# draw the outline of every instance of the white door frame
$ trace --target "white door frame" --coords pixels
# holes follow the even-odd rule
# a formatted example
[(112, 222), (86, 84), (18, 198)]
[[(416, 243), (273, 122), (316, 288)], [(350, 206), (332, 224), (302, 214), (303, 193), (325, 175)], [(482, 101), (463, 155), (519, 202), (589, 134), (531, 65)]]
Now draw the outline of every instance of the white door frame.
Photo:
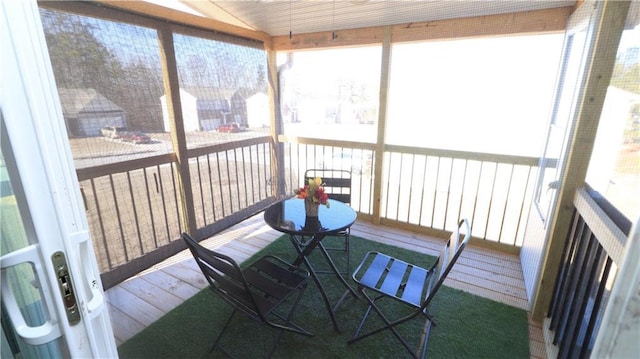
[[(0, 107), (6, 130), (5, 138), (9, 139), (11, 151), (24, 196), (17, 200), (25, 200), (29, 222), (33, 224), (33, 233), (28, 234), (30, 246), (2, 257), (1, 266), (6, 267), (24, 262), (31, 263), (40, 271), (37, 275), (49, 315), (48, 322), (38, 327), (29, 327), (19, 311), (15, 310), (9, 290), (5, 292), (6, 283), (3, 282), (3, 298), (17, 334), (27, 342), (37, 344), (61, 337), (67, 344), (71, 357), (117, 357), (117, 350), (98, 269), (66, 131), (37, 4), (35, 0), (0, 1), (0, 75)], [(69, 324), (58, 283), (58, 277), (52, 263), (52, 255), (58, 252), (63, 253), (66, 259), (81, 318), (77, 324)]]

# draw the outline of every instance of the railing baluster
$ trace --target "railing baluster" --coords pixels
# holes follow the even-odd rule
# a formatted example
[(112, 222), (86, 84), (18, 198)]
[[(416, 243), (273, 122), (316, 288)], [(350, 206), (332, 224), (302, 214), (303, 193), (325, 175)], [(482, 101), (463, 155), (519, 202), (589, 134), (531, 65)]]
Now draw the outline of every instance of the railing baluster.
[[(172, 163), (171, 165), (172, 173), (171, 173), (173, 193), (174, 195), (174, 200), (176, 211), (176, 217), (174, 217), (178, 219), (178, 224), (179, 228), (178, 235), (179, 237), (179, 233), (182, 233), (183, 229), (183, 224), (181, 219), (180, 212), (178, 197), (178, 189), (176, 181), (176, 174), (178, 171), (176, 167), (177, 167), (177, 163)], [(169, 237), (169, 242), (171, 242), (172, 237)]]
[(129, 257), (124, 232), (124, 227), (122, 223), (119, 206), (112, 174), (108, 176), (114, 205), (114, 209), (115, 209), (118, 226), (117, 225), (120, 235), (121, 243), (123, 247), (123, 253), (125, 258), (125, 262), (129, 261)]
[(464, 202), (464, 197), (467, 173), (468, 164), (468, 160), (466, 158), (464, 161), (464, 169), (462, 179), (461, 194), (459, 203), (457, 217), (455, 218), (461, 218), (462, 212), (462, 206)]
[(133, 209), (135, 227), (139, 246), (140, 246), (139, 251), (140, 255), (144, 254), (144, 246), (142, 240), (142, 235), (140, 229), (140, 221), (138, 216), (136, 202), (133, 189), (131, 180), (130, 171), (126, 171), (126, 175), (128, 187), (128, 191), (130, 195), (131, 205), (132, 211)]
[(441, 157), (436, 157), (437, 159), (435, 180), (434, 184), (433, 197), (432, 206), (431, 219), (430, 226), (433, 226), (435, 222), (436, 204), (437, 203), (439, 179), (440, 175), (440, 171)]
[[(471, 222), (472, 228), (474, 228), (473, 225), (475, 222), (475, 216), (477, 207), (479, 192), (480, 194), (480, 187), (482, 176), (483, 171), (484, 161), (481, 161), (480, 164), (479, 174), (478, 176), (475, 194), (474, 201), (473, 209), (472, 211)], [(473, 229), (472, 230), (473, 233)]]
[[(233, 152), (233, 163), (234, 167), (235, 177), (237, 200), (238, 209), (242, 208), (241, 202), (240, 179), (240, 175), (238, 163), (238, 149), (234, 148), (232, 154)], [(232, 213), (234, 212), (232, 206)]]
[(255, 184), (254, 180), (253, 173), (259, 171), (254, 171), (253, 156), (253, 152), (258, 153), (258, 147), (257, 144), (255, 147), (255, 151), (252, 150), (253, 146), (249, 148), (249, 173), (251, 192), (251, 204), (256, 203), (255, 192), (256, 187)]
[[(504, 204), (504, 208), (502, 216), (503, 220), (505, 218), (507, 211), (508, 203), (510, 195), (511, 188), (513, 180), (514, 166), (515, 165), (511, 165), (510, 177), (509, 178)], [(505, 220), (501, 221), (498, 237), (498, 242), (501, 243), (502, 239), (502, 233), (504, 225), (504, 221)]]
[(488, 233), (490, 217), (493, 200), (495, 187), (496, 179), (497, 175), (498, 165), (497, 163), (494, 163), (495, 167), (494, 171), (492, 184), (489, 199), (488, 209), (486, 217), (485, 226), (484, 236), (482, 237), (486, 238)]
[(565, 358), (573, 357), (572, 353), (574, 349), (575, 340), (585, 314), (586, 304), (590, 298), (586, 295), (586, 291), (591, 275), (590, 273), (593, 268), (594, 247), (597, 245), (597, 241), (593, 235), (589, 231), (588, 235), (583, 238), (584, 246), (576, 263), (574, 279), (571, 284), (572, 288), (570, 306), (565, 310), (566, 316), (564, 323), (559, 353), (558, 358)]
[[(162, 205), (163, 211), (163, 215), (165, 224), (166, 236), (170, 242), (170, 234), (169, 221), (167, 207), (167, 203), (165, 197), (164, 188), (162, 178), (161, 168), (159, 164), (156, 167), (156, 173), (154, 173), (154, 177), (156, 180), (156, 184), (160, 191)], [(170, 164), (169, 168), (172, 168)], [(157, 178), (155, 177), (157, 173)]]
[(113, 268), (113, 264), (111, 258), (107, 237), (105, 230), (104, 225), (98, 192), (97, 192), (95, 184), (95, 180), (92, 178), (90, 181), (92, 191), (95, 202), (96, 209), (96, 213), (95, 215), (98, 221), (101, 236), (103, 245), (103, 248), (105, 252), (108, 268), (109, 270)]
[(443, 224), (442, 229), (446, 228), (447, 224), (447, 220), (449, 205), (451, 189), (451, 183), (453, 175), (454, 159), (450, 157), (450, 167), (447, 184), (446, 199), (444, 209), (444, 213)]
[(212, 173), (211, 167), (210, 154), (206, 155), (207, 166), (208, 182), (209, 182), (210, 200), (212, 215), (214, 224), (217, 220), (216, 211), (214, 196), (213, 182)]
[(224, 194), (225, 192), (223, 188), (222, 182), (222, 178), (220, 160), (220, 153), (216, 151), (217, 174), (218, 172), (218, 181), (220, 192), (220, 198), (222, 213), (222, 215), (223, 219), (226, 215), (226, 211), (224, 198)]
[(422, 226), (422, 217), (424, 209), (424, 205), (425, 185), (425, 181), (427, 177), (428, 158), (425, 154), (424, 159), (423, 174), (421, 184), (421, 193), (420, 197), (419, 214), (418, 224)]
[(396, 204), (396, 214), (395, 219), (399, 221), (400, 209), (400, 204), (402, 189), (402, 177), (403, 176), (399, 175), (403, 173), (404, 160), (404, 156), (403, 154), (399, 154), (400, 158), (399, 165), (400, 168), (396, 174), (396, 178), (398, 178), (398, 192)]
[(588, 244), (588, 239), (591, 234), (587, 226), (582, 226), (584, 229), (579, 236), (577, 249), (569, 265), (569, 271), (567, 279), (567, 284), (564, 290), (562, 303), (560, 312), (559, 313), (560, 317), (558, 322), (559, 326), (554, 339), (554, 344), (558, 345), (564, 342), (568, 328), (571, 323), (568, 321), (574, 304), (576, 300), (575, 296), (580, 272), (583, 268), (584, 259)]
[(155, 224), (155, 216), (153, 210), (154, 207), (151, 200), (151, 196), (149, 186), (146, 167), (142, 169), (143, 173), (145, 189), (145, 193), (147, 198), (147, 204), (149, 208), (149, 215), (151, 223), (152, 236), (154, 243), (154, 249), (158, 249), (158, 245)]
[(527, 195), (529, 192), (529, 185), (531, 177), (532, 169), (534, 167), (529, 167), (527, 173), (525, 187), (524, 191), (522, 193), (522, 198), (518, 217), (515, 232), (514, 245), (516, 245), (519, 232), (520, 232), (520, 225), (525, 218), (525, 216), (523, 216)]
[(197, 184), (199, 192), (201, 215), (202, 214), (203, 225), (206, 226), (207, 224), (206, 212), (206, 208), (204, 199), (204, 195), (202, 181), (202, 175), (200, 165), (200, 159), (201, 158), (197, 157), (195, 158), (196, 162), (197, 182)]
[(409, 177), (410, 181), (408, 201), (407, 218), (406, 222), (410, 224), (411, 215), (412, 201), (413, 195), (412, 197), (413, 192), (414, 178), (415, 160), (415, 156), (413, 153), (411, 156), (411, 172)]
[(385, 155), (389, 157), (389, 159), (387, 162), (387, 166), (388, 172), (386, 176), (387, 180), (387, 187), (385, 193), (386, 193), (385, 200), (385, 211), (384, 216), (388, 218), (388, 208), (390, 199), (389, 198), (389, 190), (391, 179), (391, 166), (393, 155), (391, 152)]
[(589, 321), (584, 338), (583, 343), (579, 357), (582, 358), (589, 358), (592, 350), (592, 348), (590, 344), (597, 334), (601, 322), (599, 313), (601, 308), (603, 307), (604, 295), (607, 291), (607, 283), (613, 263), (611, 257), (607, 256), (603, 257), (604, 264), (598, 279), (597, 291), (594, 297), (593, 309)]

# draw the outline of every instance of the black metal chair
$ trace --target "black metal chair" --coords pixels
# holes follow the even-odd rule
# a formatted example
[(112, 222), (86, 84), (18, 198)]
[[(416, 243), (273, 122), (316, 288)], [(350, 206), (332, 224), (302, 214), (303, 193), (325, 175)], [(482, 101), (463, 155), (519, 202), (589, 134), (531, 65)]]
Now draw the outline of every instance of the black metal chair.
[[(429, 305), (468, 242), (471, 235), (470, 225), (468, 219), (462, 219), (442, 250), (436, 261), (427, 269), (400, 260), (378, 252), (368, 252), (353, 274), (353, 278), (358, 285), (358, 289), (369, 304), (367, 309), (354, 335), (347, 343), (350, 344), (389, 329), (415, 358), (425, 356), (431, 326), (436, 324), (428, 311)], [(412, 349), (408, 342), (399, 334), (396, 327), (420, 315), (426, 317), (426, 321), (417, 350)], [(410, 306), (414, 309), (408, 314), (396, 319), (391, 320), (381, 310), (376, 301), (384, 298), (390, 298), (397, 302)], [(386, 324), (361, 335), (360, 333), (372, 308)], [(465, 237), (460, 241), (461, 229), (464, 225)], [(372, 297), (367, 294), (366, 289), (374, 292)]]
[[(352, 179), (351, 172), (347, 170), (329, 169), (309, 169), (305, 171), (305, 181), (319, 176), (322, 180), (325, 191), (330, 199), (339, 201), (349, 205), (351, 204), (351, 189)], [(344, 240), (338, 247), (326, 247), (327, 250), (345, 252), (346, 260), (344, 275), (349, 275), (350, 271), (350, 227), (334, 235)], [(325, 273), (328, 271), (316, 271), (319, 273)], [(329, 242), (325, 240), (323, 242)]]
[[(234, 315), (238, 310), (254, 320), (279, 330), (272, 347), (269, 357), (275, 352), (281, 335), (284, 330), (308, 336), (313, 335), (291, 321), (292, 316), (306, 288), (309, 273), (303, 269), (295, 267), (277, 257), (268, 255), (260, 258), (243, 270), (232, 258), (204, 247), (187, 234), (182, 233), (183, 238), (208, 282), (212, 291), (233, 307), (233, 311), (215, 341), (211, 350), (219, 349), (231, 358), (231, 354), (218, 343)], [(290, 296), (293, 302), (285, 316), (276, 309), (282, 304), (289, 301)], [(277, 322), (269, 318), (278, 317)]]

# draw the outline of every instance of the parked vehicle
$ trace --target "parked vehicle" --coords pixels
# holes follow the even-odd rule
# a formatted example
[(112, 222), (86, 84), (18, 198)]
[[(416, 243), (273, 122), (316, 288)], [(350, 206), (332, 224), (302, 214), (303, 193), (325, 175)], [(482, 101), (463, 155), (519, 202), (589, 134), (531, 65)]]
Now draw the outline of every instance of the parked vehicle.
[(127, 132), (127, 131), (126, 127), (120, 126), (106, 126), (101, 129), (101, 134), (105, 137), (113, 139), (119, 139), (122, 135), (123, 134)]
[(151, 142), (151, 138), (149, 136), (142, 132), (138, 131), (128, 131), (124, 133), (123, 133), (120, 138), (122, 141), (135, 143), (136, 144), (145, 144)]
[(237, 123), (230, 123), (226, 124), (219, 125), (216, 130), (219, 132), (228, 133), (233, 133), (240, 132), (244, 131), (244, 127), (243, 127)]

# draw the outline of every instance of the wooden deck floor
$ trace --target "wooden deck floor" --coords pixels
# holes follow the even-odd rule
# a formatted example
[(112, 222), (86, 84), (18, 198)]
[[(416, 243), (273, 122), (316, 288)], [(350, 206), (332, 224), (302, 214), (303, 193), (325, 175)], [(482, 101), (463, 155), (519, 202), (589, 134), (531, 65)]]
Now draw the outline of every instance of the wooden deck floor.
[[(208, 285), (188, 251), (183, 251), (177, 255), (108, 290), (106, 294), (117, 345), (122, 343), (204, 288)], [(445, 285), (516, 307), (524, 309), (528, 308), (521, 266), (517, 256), (479, 248), (468, 245), (446, 280)], [(204, 242), (205, 247), (215, 248), (241, 262), (281, 236), (281, 233), (270, 228), (264, 222), (261, 215), (257, 215)], [(359, 221), (352, 228), (353, 235), (437, 256), (445, 240), (384, 226), (378, 226)], [(530, 358), (547, 358), (540, 322), (536, 323), (529, 320)]]

